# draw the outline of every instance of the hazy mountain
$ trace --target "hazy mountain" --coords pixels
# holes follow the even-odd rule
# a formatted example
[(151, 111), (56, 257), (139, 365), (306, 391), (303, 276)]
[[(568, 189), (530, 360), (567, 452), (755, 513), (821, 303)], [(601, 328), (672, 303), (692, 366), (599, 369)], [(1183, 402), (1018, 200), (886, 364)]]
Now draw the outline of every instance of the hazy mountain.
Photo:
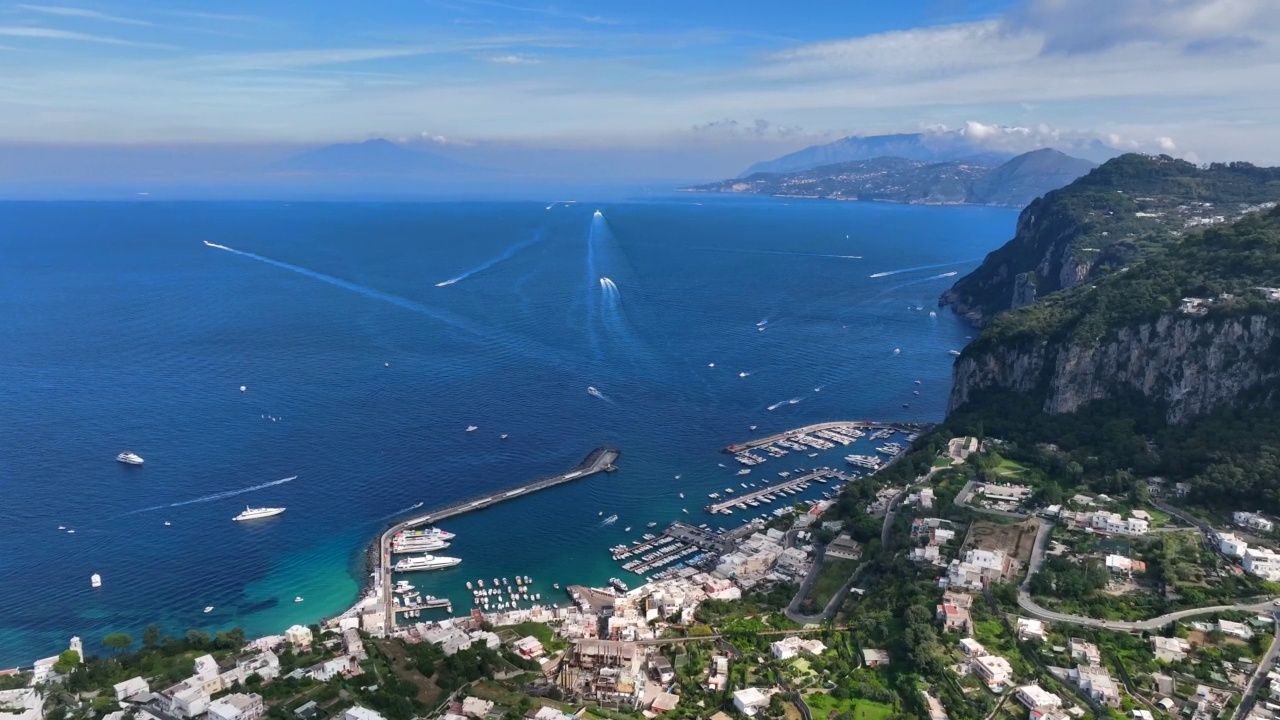
[[(782, 173), (800, 171), (838, 163), (882, 157), (894, 157), (931, 163), (961, 161), (998, 164), (1028, 150), (1037, 149), (1035, 142), (1010, 130), (994, 139), (990, 134), (972, 133), (964, 129), (870, 136), (851, 136), (827, 144), (812, 146), (770, 161), (755, 163), (738, 177), (745, 177), (762, 172)], [(1072, 155), (1096, 162), (1102, 162), (1122, 153), (1095, 139), (1074, 139), (1042, 143), (1042, 147), (1051, 145)]]
[(344, 143), (331, 145), (302, 153), (278, 162), (271, 166), (271, 171), (287, 173), (354, 175), (427, 175), (476, 170), (471, 167), (428, 151), (403, 146), (384, 139), (372, 139), (359, 143)]
[(924, 204), (974, 204), (1022, 207), (1038, 196), (1069, 183), (1096, 166), (1091, 162), (1068, 156), (1055, 150), (1043, 149), (1024, 154), (997, 165), (982, 157), (943, 162), (928, 162), (909, 158), (887, 157), (838, 163), (791, 173), (757, 173), (747, 177), (687, 188), (692, 191), (746, 193), (853, 200), (875, 200)]

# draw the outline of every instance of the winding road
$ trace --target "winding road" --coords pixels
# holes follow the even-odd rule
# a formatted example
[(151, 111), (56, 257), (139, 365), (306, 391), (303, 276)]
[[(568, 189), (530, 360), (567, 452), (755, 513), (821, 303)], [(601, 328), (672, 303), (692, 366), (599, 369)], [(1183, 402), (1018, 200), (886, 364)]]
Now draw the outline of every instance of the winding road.
[(1053, 523), (1037, 519), (1040, 524), (1026, 576), (1018, 591), (1018, 605), (1031, 616), (1041, 620), (1121, 631), (1148, 631), (1157, 629), (1184, 618), (1229, 611), (1243, 611), (1254, 612), (1277, 609), (1272, 600), (1265, 600), (1260, 602), (1213, 606), (1176, 611), (1145, 620), (1137, 621), (1106, 620), (1057, 612), (1045, 608), (1032, 601), (1029, 589), (1030, 578), (1042, 567), (1047, 542)]

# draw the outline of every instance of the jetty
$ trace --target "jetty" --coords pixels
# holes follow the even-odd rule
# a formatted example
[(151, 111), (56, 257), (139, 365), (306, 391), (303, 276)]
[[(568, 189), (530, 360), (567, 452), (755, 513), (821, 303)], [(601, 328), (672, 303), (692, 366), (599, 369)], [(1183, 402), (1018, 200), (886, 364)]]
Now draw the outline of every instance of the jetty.
[(824, 481), (833, 480), (846, 483), (851, 482), (856, 478), (834, 469), (824, 468), (797, 477), (793, 477), (773, 484), (767, 484), (757, 489), (738, 495), (729, 496), (727, 499), (706, 505), (705, 510), (710, 513), (718, 513), (726, 509), (736, 507), (769, 495), (776, 495), (792, 488), (798, 489), (800, 485), (817, 481)]
[(569, 472), (559, 475), (493, 491), (480, 496), (460, 501), (405, 521), (394, 524), (381, 535), (378, 548), (379, 564), (378, 581), (384, 610), (386, 632), (391, 632), (395, 626), (395, 605), (393, 600), (390, 543), (392, 537), (403, 530), (436, 523), (442, 520), (485, 508), (548, 488), (587, 477), (602, 472), (612, 472), (616, 470), (614, 463), (620, 455), (620, 449), (601, 447), (593, 450), (585, 459)]
[(926, 432), (934, 427), (934, 423), (916, 422), (891, 422), (859, 420), (857, 421), (840, 421), (819, 423), (785, 431), (768, 436), (730, 445), (721, 449), (722, 453), (735, 454), (754, 449), (765, 447), (796, 436), (826, 430), (837, 430), (842, 427), (855, 428), (863, 430), (890, 429), (897, 431), (917, 434)]

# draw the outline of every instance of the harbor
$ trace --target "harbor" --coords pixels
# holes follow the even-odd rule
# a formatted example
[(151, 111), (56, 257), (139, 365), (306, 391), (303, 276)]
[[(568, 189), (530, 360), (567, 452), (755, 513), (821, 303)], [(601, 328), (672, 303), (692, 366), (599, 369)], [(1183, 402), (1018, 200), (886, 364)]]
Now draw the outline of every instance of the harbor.
[(823, 431), (838, 431), (843, 428), (855, 429), (866, 432), (886, 429), (915, 435), (926, 432), (934, 427), (934, 423), (914, 422), (861, 421), (839, 421), (818, 423), (723, 447), (720, 452), (736, 455), (745, 451), (765, 448), (781, 441), (786, 441), (797, 436), (805, 436)]
[(411, 519), (394, 524), (381, 535), (378, 545), (378, 560), (376, 581), (382, 606), (385, 625), (388, 629), (395, 627), (396, 606), (392, 578), (392, 538), (404, 531), (431, 525), (446, 519), (486, 508), (552, 487), (591, 476), (601, 472), (612, 472), (617, 469), (614, 464), (621, 452), (614, 448), (601, 447), (594, 450), (580, 463), (567, 473), (495, 491), (454, 503)]
[(767, 484), (756, 489), (750, 489), (740, 495), (733, 495), (705, 506), (707, 512), (715, 514), (731, 514), (733, 508), (744, 510), (750, 507), (758, 507), (763, 503), (768, 503), (778, 499), (784, 499), (808, 487), (812, 483), (825, 483), (831, 481), (847, 483), (857, 479), (852, 476), (831, 468), (821, 468), (803, 475), (793, 476), (773, 484)]

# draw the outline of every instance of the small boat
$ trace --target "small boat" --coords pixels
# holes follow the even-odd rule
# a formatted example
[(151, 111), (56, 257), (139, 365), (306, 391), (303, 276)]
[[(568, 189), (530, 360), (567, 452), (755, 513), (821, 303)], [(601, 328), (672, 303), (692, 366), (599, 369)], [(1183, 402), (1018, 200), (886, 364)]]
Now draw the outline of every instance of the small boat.
[(203, 611), (206, 614), (211, 612), (214, 610), (214, 606), (206, 606)]
[(686, 514), (688, 514), (689, 511), (686, 509), (682, 509), (682, 511)]
[(708, 367), (713, 368), (715, 367), (715, 363), (713, 362), (708, 364)]
[(76, 531), (74, 529), (70, 529), (66, 531), (69, 534), (74, 534)]
[(57, 529), (61, 531), (62, 530), (66, 530), (65, 526), (60, 525)]
[(948, 351), (950, 355), (956, 356), (960, 356), (961, 352), (953, 349)]
[(649, 522), (646, 527), (651, 528), (656, 527), (658, 523), (656, 522)]
[(915, 380), (914, 383), (918, 385), (921, 384), (922, 384), (920, 380)]
[(894, 355), (896, 355), (900, 354), (901, 350), (900, 348), (895, 348), (893, 352)]
[(504, 440), (508, 438), (508, 434), (501, 434), (500, 437), (500, 439)]
[(752, 431), (756, 430), (757, 428), (757, 426), (756, 425), (752, 425), (748, 427)]
[(741, 378), (745, 378), (749, 376), (751, 374), (748, 372), (744, 371), (739, 373), (739, 377)]
[(300, 596), (296, 596), (294, 602), (297, 603), (303, 602), (304, 599)]
[(603, 516), (603, 512), (601, 510), (599, 513), (598, 511), (598, 516)]
[(247, 391), (247, 387), (243, 385), (242, 384), (239, 388), (240, 392), (243, 393)]
[(674, 476), (674, 479), (678, 479), (677, 480), (681, 479), (682, 475), (680, 474), (678, 474)]
[(140, 456), (130, 451), (126, 451), (120, 453), (116, 458), (118, 462), (131, 465), (140, 465), (144, 464), (144, 459)]
[(170, 521), (164, 521), (164, 526), (169, 526), (171, 525)]
[(811, 453), (807, 456), (811, 458), (819, 456), (818, 455), (818, 453), (814, 452), (816, 453)]
[(100, 574), (94, 573), (91, 577), (91, 587), (96, 588), (100, 587), (102, 583)]
[(478, 430), (478, 426), (473, 425), (469, 425), (466, 429), (466, 432), (473, 432), (477, 430)]
[(685, 496), (683, 492), (681, 492), (680, 494), (679, 492), (679, 497), (683, 499)]
[(736, 473), (739, 475), (746, 475), (750, 473), (750, 469), (748, 468), (743, 468)]
[(384, 367), (389, 367), (389, 362), (384, 362)]
[(559, 583), (554, 583), (553, 585), (553, 589), (560, 589), (560, 587)]
[(629, 532), (631, 531), (631, 527), (629, 526), (624, 528), (624, 532)]

